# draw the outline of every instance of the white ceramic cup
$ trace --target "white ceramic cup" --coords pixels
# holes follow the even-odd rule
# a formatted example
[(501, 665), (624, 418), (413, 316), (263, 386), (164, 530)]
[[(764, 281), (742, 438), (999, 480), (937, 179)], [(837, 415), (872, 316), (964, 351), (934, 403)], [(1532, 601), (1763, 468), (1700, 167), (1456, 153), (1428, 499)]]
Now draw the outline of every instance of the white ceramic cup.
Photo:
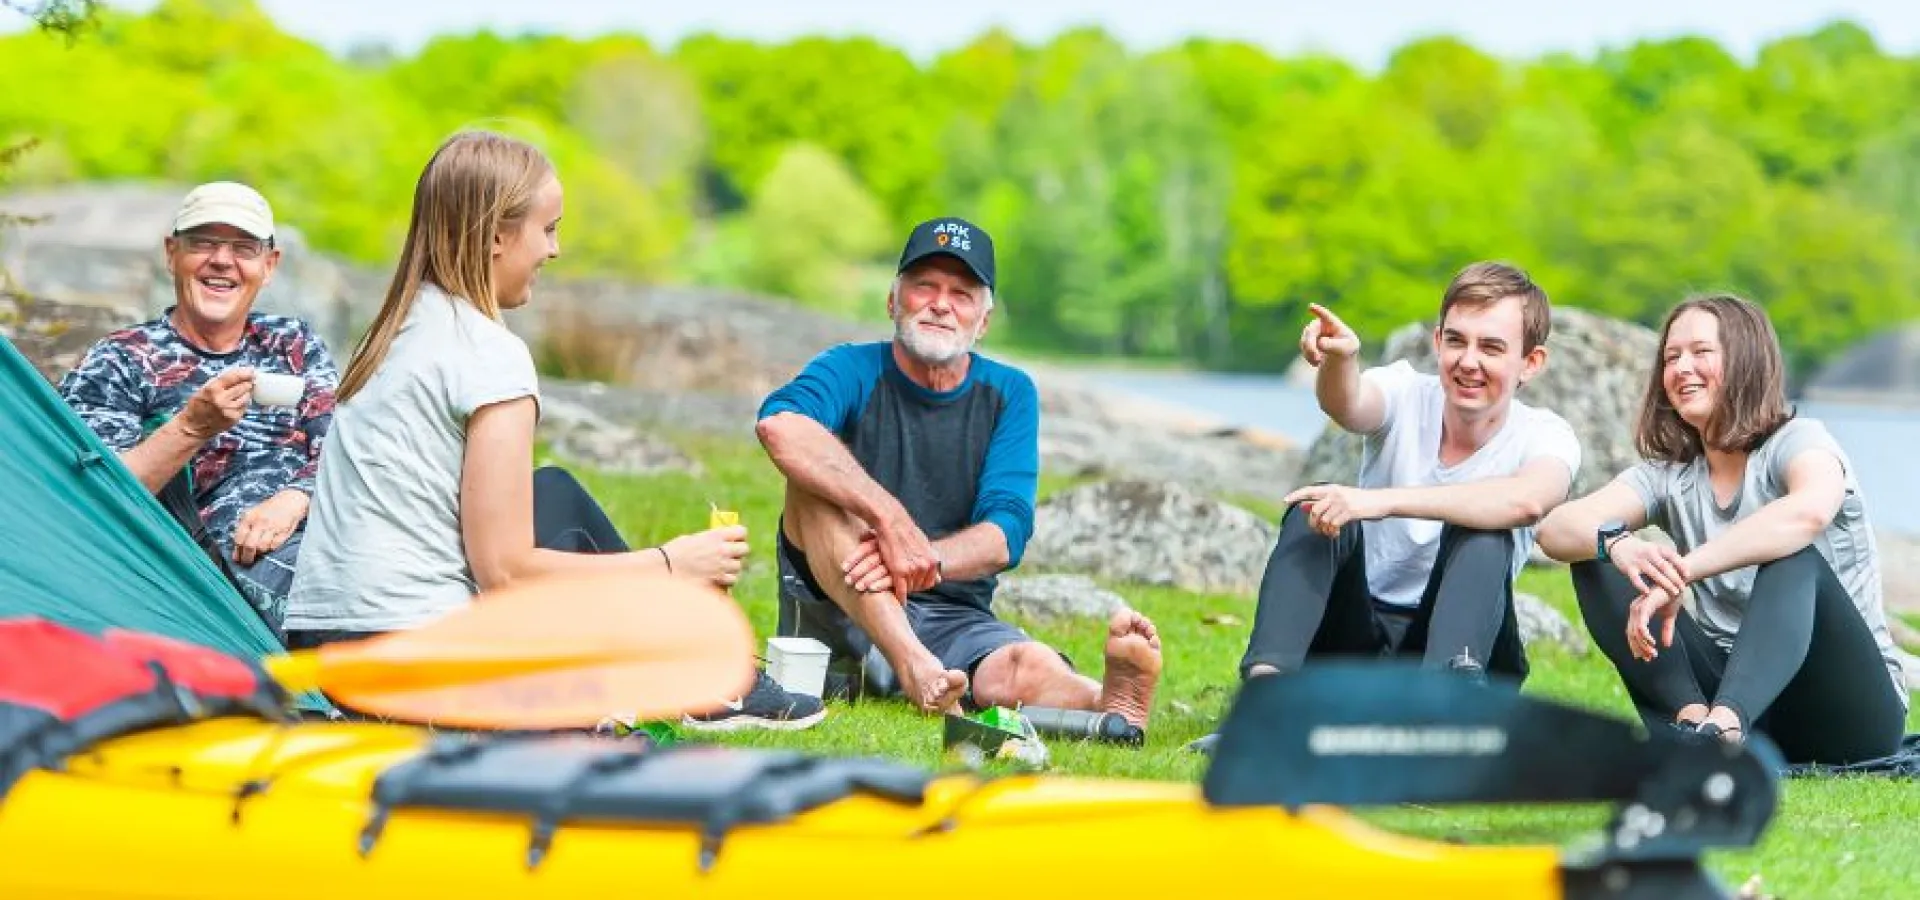
[(268, 406), (291, 407), (298, 405), (304, 393), (306, 385), (304, 379), (298, 376), (266, 372), (255, 372), (252, 398), (254, 402)]

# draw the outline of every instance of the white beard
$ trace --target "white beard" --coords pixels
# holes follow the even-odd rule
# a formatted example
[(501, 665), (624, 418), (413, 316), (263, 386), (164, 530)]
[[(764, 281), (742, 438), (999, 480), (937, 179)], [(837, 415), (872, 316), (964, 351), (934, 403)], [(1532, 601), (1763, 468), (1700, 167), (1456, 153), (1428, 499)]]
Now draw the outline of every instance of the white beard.
[(969, 333), (957, 333), (950, 337), (937, 337), (914, 326), (917, 319), (896, 318), (895, 335), (910, 357), (924, 364), (935, 367), (942, 367), (952, 363), (971, 351), (979, 336), (980, 328), (978, 323)]

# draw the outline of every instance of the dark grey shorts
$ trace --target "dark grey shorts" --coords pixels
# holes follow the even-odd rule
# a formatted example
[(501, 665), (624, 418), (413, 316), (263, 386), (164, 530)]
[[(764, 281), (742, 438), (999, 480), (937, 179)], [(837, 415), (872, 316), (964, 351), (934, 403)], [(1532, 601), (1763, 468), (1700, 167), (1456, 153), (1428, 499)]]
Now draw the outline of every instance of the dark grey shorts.
[[(890, 694), (897, 691), (896, 680), (887, 669), (886, 663), (865, 633), (824, 591), (813, 578), (803, 553), (781, 534), (778, 552), (780, 620), (780, 635), (815, 638), (831, 649), (833, 665), (855, 664), (864, 667), (868, 689)], [(979, 663), (1004, 646), (1035, 640), (1021, 629), (996, 618), (991, 612), (965, 603), (910, 600), (905, 608), (910, 629), (927, 649), (949, 669), (963, 671), (971, 680)]]

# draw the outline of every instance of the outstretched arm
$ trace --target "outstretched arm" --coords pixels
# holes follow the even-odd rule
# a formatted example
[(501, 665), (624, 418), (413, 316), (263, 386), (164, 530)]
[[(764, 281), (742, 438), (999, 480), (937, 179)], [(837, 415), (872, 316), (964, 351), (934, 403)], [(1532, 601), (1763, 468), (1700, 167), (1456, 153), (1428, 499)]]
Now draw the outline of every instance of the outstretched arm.
[(1571, 475), (1565, 462), (1551, 457), (1537, 457), (1522, 465), (1513, 475), (1458, 484), (1380, 489), (1386, 516), (1438, 520), (1476, 530), (1505, 530), (1533, 525), (1565, 499), (1571, 484)]
[(1538, 543), (1544, 553), (1558, 562), (1571, 563), (1593, 560), (1597, 556), (1596, 536), (1601, 526), (1612, 521), (1622, 522), (1631, 530), (1638, 530), (1647, 524), (1646, 507), (1638, 492), (1618, 478), (1586, 496), (1570, 501), (1558, 507), (1542, 519), (1536, 533)]
[(513, 583), (558, 574), (607, 571), (681, 575), (725, 587), (736, 582), (747, 548), (745, 527), (735, 525), (681, 536), (660, 547), (622, 553), (574, 553), (536, 547), (531, 479), (537, 408), (535, 398), (525, 396), (482, 406), (468, 420), (459, 496), (460, 528), (466, 555), (474, 576), (482, 590), (497, 590)]
[(1437, 520), (1477, 530), (1507, 530), (1533, 524), (1565, 497), (1571, 477), (1565, 462), (1555, 458), (1540, 456), (1523, 465), (1514, 475), (1451, 485), (1369, 489), (1329, 484), (1304, 486), (1292, 492), (1283, 501), (1302, 505), (1314, 530), (1331, 536), (1347, 523), (1395, 517)]

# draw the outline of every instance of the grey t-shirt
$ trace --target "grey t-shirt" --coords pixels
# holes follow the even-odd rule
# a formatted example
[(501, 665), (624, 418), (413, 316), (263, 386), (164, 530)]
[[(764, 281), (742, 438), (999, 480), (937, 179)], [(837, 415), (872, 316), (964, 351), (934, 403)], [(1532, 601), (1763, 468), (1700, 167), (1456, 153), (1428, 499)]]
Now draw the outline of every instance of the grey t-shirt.
[(423, 285), (380, 368), (357, 395), (337, 407), (329, 440), (322, 451), (302, 553), (288, 601), (287, 630), (391, 631), (413, 628), (466, 605), (478, 587), (464, 552), (459, 515), (460, 488), (468, 418), (485, 405), (531, 396), (538, 400), (537, 373), (525, 341), (469, 304), (432, 285)]
[[(1832, 568), (1874, 636), (1902, 702), (1907, 702), (1900, 661), (1886, 623), (1876, 545), (1853, 466), (1835, 439), (1818, 420), (1797, 417), (1780, 428), (1749, 455), (1741, 483), (1731, 504), (1722, 508), (1716, 500), (1704, 456), (1684, 464), (1644, 461), (1622, 473), (1619, 479), (1639, 494), (1649, 523), (1663, 528), (1683, 554), (1717, 537), (1734, 524), (1787, 493), (1786, 475), (1789, 463), (1797, 454), (1809, 450), (1827, 450), (1842, 462), (1846, 487), (1845, 499), (1833, 520), (1815, 539), (1814, 546)], [(1694, 584), (1694, 615), (1708, 635), (1724, 648), (1730, 648), (1746, 607), (1757, 567), (1747, 566), (1704, 579)]]

